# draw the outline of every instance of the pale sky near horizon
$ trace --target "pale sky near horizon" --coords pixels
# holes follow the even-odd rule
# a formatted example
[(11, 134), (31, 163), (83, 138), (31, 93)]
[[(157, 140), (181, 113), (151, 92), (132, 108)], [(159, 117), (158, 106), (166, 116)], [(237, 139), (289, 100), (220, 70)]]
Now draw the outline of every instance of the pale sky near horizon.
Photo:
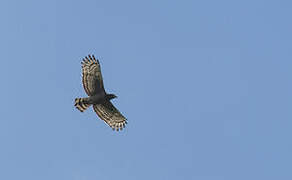
[[(292, 1), (249, 0), (243, 1), (214, 0), (182, 1), (151, 0), (147, 1), (96, 1), (92, 0), (74, 1), (4, 0), (0, 2), (1, 36), (0, 42), (2, 65), (1, 75), (0, 134), (0, 179), (11, 180), (25, 179), (30, 180), (72, 180), (111, 179), (144, 180), (154, 179), (163, 180), (189, 179), (210, 180), (275, 180), (292, 180), (291, 168), (292, 164), (292, 120), (291, 72), (292, 62), (291, 48), (292, 36)], [(88, 54), (94, 54), (100, 61), (106, 90), (119, 96), (112, 102), (127, 118), (129, 122), (126, 128), (120, 132), (115, 132), (99, 119), (91, 108), (82, 114), (73, 105), (74, 98), (86, 96), (81, 81), (81, 59)]]

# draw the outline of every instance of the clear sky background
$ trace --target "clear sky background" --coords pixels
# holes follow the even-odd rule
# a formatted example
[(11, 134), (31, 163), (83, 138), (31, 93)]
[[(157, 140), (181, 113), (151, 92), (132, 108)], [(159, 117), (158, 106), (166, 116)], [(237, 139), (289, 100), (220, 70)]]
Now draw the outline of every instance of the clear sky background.
[[(249, 0), (241, 1), (216, 0), (180, 1), (153, 0), (143, 1), (98, 1), (91, 0), (73, 1), (1, 0), (0, 5), (1, 91), (0, 118), (0, 179), (59, 180), (110, 180), (114, 179), (137, 180), (157, 179), (162, 180), (192, 179), (207, 180), (257, 180), (292, 179), (292, 112), (292, 83), (292, 47), (292, 1)], [(74, 98), (86, 96), (81, 81), (81, 59), (88, 54), (93, 54), (100, 59), (104, 81), (107, 92), (117, 94), (118, 98), (112, 102), (128, 119), (129, 123), (126, 129), (121, 132), (113, 132), (91, 109), (81, 114), (73, 105)]]

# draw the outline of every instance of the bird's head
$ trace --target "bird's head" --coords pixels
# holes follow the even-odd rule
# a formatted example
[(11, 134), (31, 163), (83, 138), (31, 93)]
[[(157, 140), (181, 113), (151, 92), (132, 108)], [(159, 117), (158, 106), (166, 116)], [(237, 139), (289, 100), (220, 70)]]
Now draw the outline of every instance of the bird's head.
[(107, 94), (106, 97), (109, 101), (110, 100), (118, 97), (114, 94)]

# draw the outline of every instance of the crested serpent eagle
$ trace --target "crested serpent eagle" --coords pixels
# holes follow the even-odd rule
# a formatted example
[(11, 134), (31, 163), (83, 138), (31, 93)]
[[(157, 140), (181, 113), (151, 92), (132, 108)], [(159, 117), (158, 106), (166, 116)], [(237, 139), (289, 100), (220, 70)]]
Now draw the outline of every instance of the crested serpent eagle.
[(82, 112), (92, 105), (94, 110), (101, 120), (105, 121), (112, 129), (118, 131), (123, 129), (127, 123), (127, 119), (114, 107), (110, 100), (117, 97), (116, 95), (112, 94), (107, 94), (104, 88), (100, 65), (99, 61), (93, 56), (88, 55), (88, 57), (85, 57), (82, 62), (82, 81), (84, 89), (86, 93), (89, 97), (81, 98), (75, 98), (75, 107)]

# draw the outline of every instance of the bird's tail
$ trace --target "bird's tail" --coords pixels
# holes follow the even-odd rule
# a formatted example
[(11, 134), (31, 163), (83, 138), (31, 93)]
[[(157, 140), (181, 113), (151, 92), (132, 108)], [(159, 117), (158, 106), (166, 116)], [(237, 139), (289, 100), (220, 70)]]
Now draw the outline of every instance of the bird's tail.
[(75, 107), (82, 112), (86, 110), (91, 104), (88, 103), (87, 98), (76, 98), (75, 101)]

